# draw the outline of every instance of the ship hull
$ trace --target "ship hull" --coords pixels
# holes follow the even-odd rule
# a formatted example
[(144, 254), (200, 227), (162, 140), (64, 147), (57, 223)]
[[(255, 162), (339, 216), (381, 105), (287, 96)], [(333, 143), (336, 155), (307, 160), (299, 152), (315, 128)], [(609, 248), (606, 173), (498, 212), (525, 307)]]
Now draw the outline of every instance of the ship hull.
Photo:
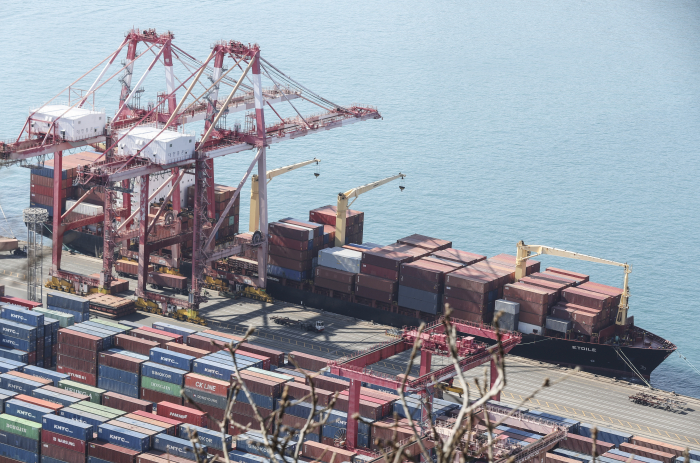
[[(578, 367), (585, 371), (635, 382), (641, 382), (640, 378), (625, 361), (624, 357), (640, 372), (644, 379), (649, 380), (651, 373), (674, 351), (675, 347), (659, 349), (599, 344), (532, 334), (523, 334), (521, 343), (511, 350), (512, 355), (573, 368)], [(276, 299), (378, 323), (398, 328), (405, 326), (416, 326), (425, 320), (382, 310), (353, 302), (283, 285), (279, 282), (268, 279), (267, 291)], [(493, 340), (482, 338), (481, 342), (493, 343)]]
[[(75, 230), (68, 230), (64, 233), (63, 242), (64, 246), (73, 251), (86, 255), (96, 257), (102, 256), (104, 241), (102, 235), (90, 234)], [(43, 230), (43, 235), (48, 238), (52, 238), (52, 224), (46, 224), (46, 226)]]

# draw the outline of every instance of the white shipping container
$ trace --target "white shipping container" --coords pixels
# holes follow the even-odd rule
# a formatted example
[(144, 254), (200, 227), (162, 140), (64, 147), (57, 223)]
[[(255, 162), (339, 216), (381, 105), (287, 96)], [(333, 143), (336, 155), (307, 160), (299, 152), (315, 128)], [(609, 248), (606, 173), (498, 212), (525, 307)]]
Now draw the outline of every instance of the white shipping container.
[(36, 110), (32, 110), (31, 131), (45, 134), (48, 133), (54, 121), (56, 121), (55, 127), (57, 127), (56, 134), (61, 136), (63, 131), (65, 131), (65, 140), (72, 141), (81, 140), (101, 135), (104, 133), (106, 118), (104, 112), (93, 111), (82, 108), (71, 108), (66, 105), (46, 105)]
[(358, 251), (354, 251), (349, 249), (345, 249), (341, 247), (336, 247), (320, 250), (318, 256), (318, 265), (358, 274), (360, 271), (362, 253)]
[(540, 326), (535, 325), (522, 322), (518, 322), (518, 331), (519, 331), (525, 334), (534, 334), (532, 333), (543, 335), (544, 333), (544, 328)]
[[(72, 212), (79, 214), (89, 216), (97, 216), (103, 214), (103, 208), (102, 206), (81, 202)], [(77, 202), (74, 200), (66, 200), (66, 210), (70, 209)]]
[(514, 315), (519, 313), (520, 305), (519, 303), (502, 299), (500, 299), (495, 301), (495, 312), (501, 311), (505, 313)]
[[(119, 142), (118, 151), (120, 155), (135, 155), (139, 150), (143, 150), (139, 156), (149, 159), (155, 164), (166, 165), (181, 161), (190, 159), (193, 157), (195, 146), (195, 136), (192, 134), (185, 134), (166, 129), (162, 134), (158, 135), (162, 129), (154, 127), (135, 127), (125, 136)], [(120, 137), (126, 133), (122, 132)]]

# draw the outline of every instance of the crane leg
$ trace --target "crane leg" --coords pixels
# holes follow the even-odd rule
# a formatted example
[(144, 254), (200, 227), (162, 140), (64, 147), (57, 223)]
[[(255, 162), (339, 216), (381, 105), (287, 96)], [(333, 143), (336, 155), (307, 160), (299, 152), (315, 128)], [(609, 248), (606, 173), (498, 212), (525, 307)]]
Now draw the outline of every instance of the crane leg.
[(60, 270), (63, 239), (63, 228), (61, 225), (62, 208), (61, 210), (62, 198), (61, 193), (64, 191), (61, 189), (62, 175), (62, 159), (63, 155), (62, 151), (55, 152), (54, 161), (53, 184), (53, 204), (52, 233), (53, 246), (52, 247), (52, 271), (57, 272)]
[(348, 414), (346, 434), (346, 447), (349, 449), (353, 449), (357, 448), (358, 421), (352, 417), (355, 413), (359, 413), (359, 406), (361, 387), (361, 381), (351, 378), (350, 383), (348, 403)]
[(140, 180), (139, 215), (139, 240), (138, 263), (138, 276), (137, 290), (136, 294), (140, 297), (145, 297), (146, 288), (148, 276), (148, 256), (146, 252), (147, 235), (149, 203), (148, 199), (149, 195), (149, 175), (143, 175)]

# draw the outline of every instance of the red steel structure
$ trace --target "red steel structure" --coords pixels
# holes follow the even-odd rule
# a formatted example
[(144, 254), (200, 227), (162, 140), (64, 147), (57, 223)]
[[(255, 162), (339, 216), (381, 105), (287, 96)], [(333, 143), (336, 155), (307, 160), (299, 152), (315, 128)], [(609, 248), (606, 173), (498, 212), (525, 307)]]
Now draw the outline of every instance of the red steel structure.
[[(112, 280), (115, 245), (138, 237), (138, 253), (122, 247), (122, 256), (139, 257), (137, 296), (161, 303), (164, 312), (179, 307), (196, 310), (204, 299), (200, 293), (205, 275), (218, 276), (211, 265), (215, 260), (242, 253), (242, 246), (215, 248), (214, 237), (256, 164), (260, 179), (266, 175), (266, 148), (272, 144), (366, 120), (381, 118), (379, 112), (371, 106), (339, 106), (312, 92), (286, 75), (262, 57), (259, 46), (233, 41), (218, 41), (205, 61), (199, 61), (172, 43), (175, 36), (170, 32), (159, 34), (154, 30), (130, 30), (117, 49), (71, 85), (79, 81), (103, 64), (102, 70), (82, 97), (54, 120), (46, 134), (32, 131), (34, 113), (30, 114), (19, 136), (14, 142), (0, 143), (0, 164), (9, 165), (35, 158), (40, 162), (49, 154), (54, 153), (54, 209), (53, 228), (54, 240), (51, 275), (73, 282), (78, 290), (82, 284), (108, 289)], [(104, 214), (67, 223), (68, 216), (88, 195), (78, 199), (75, 205), (61, 215), (61, 183), (63, 150), (103, 144), (104, 152), (94, 163), (80, 167), (77, 182), (87, 187), (104, 190)], [(104, 85), (119, 74), (121, 85), (118, 108), (113, 118), (107, 122), (103, 133), (94, 133), (81, 138), (68, 140), (58, 130), (57, 121), (74, 108), (81, 108)], [(99, 279), (61, 270), (62, 239), (64, 231), (104, 221), (103, 268)], [(188, 300), (148, 291), (146, 286), (149, 261), (175, 268), (180, 264), (180, 246), (192, 240), (192, 283)], [(194, 154), (186, 159), (161, 165), (139, 154), (166, 130), (173, 130), (196, 121), (204, 121), (204, 133), (195, 144)], [(248, 150), (255, 150), (255, 156), (228, 205), (216, 221), (214, 206), (214, 159)], [(168, 231), (167, 237), (154, 240), (147, 238), (162, 215), (169, 198), (180, 198), (180, 182), (185, 174), (195, 174), (194, 214), (192, 229), (183, 231), (179, 219), (163, 225)], [(143, 90), (142, 85), (150, 72), (160, 61), (165, 69), (166, 93), (159, 94), (156, 103), (144, 109), (135, 103)], [(259, 194), (259, 224), (253, 246), (257, 249), (258, 268), (266, 269), (268, 225), (266, 184), (261, 182)], [(133, 155), (119, 154), (119, 144), (135, 127), (156, 126), (161, 131)], [(155, 194), (169, 186), (164, 201), (154, 220), (149, 218), (149, 205), (154, 193), (149, 194), (149, 179), (153, 174), (170, 176)], [(245, 117), (245, 127), (226, 128), (223, 123), (227, 114), (255, 109)], [(154, 55), (143, 75), (132, 85), (134, 63), (148, 54)], [(303, 116), (291, 100), (302, 100), (323, 108), (319, 114)], [(134, 179), (140, 181), (139, 211), (131, 211), (131, 197)], [(117, 72), (106, 78), (108, 70), (126, 46), (126, 62)], [(174, 74), (174, 57), (186, 68), (190, 75), (180, 82)], [(283, 118), (275, 107), (278, 102), (292, 106), (296, 116)], [(265, 288), (267, 272), (260, 272), (257, 281), (246, 279), (245, 283)], [(265, 113), (268, 107), (280, 121), (266, 126)], [(221, 83), (234, 87), (225, 99), (218, 98)], [(152, 256), (155, 251), (168, 247), (172, 257)], [(197, 83), (206, 89), (198, 98), (192, 93)], [(180, 213), (180, 201), (172, 200), (175, 217)], [(235, 69), (242, 72), (237, 81), (227, 76)], [(271, 82), (272, 87), (263, 88), (262, 77)], [(185, 92), (179, 103), (176, 94), (184, 88)], [(224, 63), (229, 58), (230, 68), (224, 73)], [(147, 49), (139, 54), (138, 45), (145, 45)], [(202, 84), (204, 75), (212, 84)], [(122, 201), (118, 208), (117, 197), (120, 193)], [(184, 104), (191, 95), (195, 101)]]
[[(419, 393), (421, 396), (431, 398), (430, 389), (437, 383), (449, 380), (458, 374), (453, 364), (431, 372), (432, 355), (449, 355), (445, 327), (442, 318), (429, 325), (421, 332), (414, 328), (404, 328), (401, 339), (373, 346), (368, 349), (328, 362), (332, 374), (342, 376), (350, 380), (346, 442), (347, 449), (355, 449), (357, 445), (358, 421), (352, 418), (355, 413), (359, 413), (360, 393), (363, 382), (396, 390), (403, 388), (404, 393)], [(497, 372), (493, 354), (498, 355), (498, 345), (488, 346), (474, 342), (474, 335), (498, 341), (500, 335), (503, 352), (507, 353), (522, 340), (519, 332), (499, 332), (492, 326), (454, 319), (450, 319), (457, 332), (470, 335), (457, 340), (460, 370), (466, 371), (491, 361), (490, 379), (492, 388), (496, 380)], [(372, 371), (370, 365), (410, 349), (419, 339), (421, 344), (420, 376), (403, 384), (402, 377)], [(429, 406), (422, 411), (422, 421), (428, 420), (432, 409), (429, 398)], [(500, 400), (500, 394), (492, 399)]]

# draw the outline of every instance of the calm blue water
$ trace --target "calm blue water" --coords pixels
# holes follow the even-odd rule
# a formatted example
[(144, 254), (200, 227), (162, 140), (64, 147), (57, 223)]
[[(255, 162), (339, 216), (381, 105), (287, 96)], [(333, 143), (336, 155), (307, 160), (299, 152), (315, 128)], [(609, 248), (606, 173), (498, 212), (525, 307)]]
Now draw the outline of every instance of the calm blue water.
[[(59, 8), (51, 1), (3, 3), (0, 87), (0, 138), (17, 135), (30, 107), (45, 101), (113, 51), (131, 26), (175, 31), (177, 45), (200, 58), (208, 56), (210, 44), (221, 38), (260, 43), (265, 58), (318, 93), (340, 104), (358, 102), (376, 105), (385, 118), (274, 146), (269, 152), (268, 168), (316, 157), (322, 158), (322, 175), (316, 180), (308, 167), (274, 180), (270, 185), (270, 217), (305, 216), (310, 209), (333, 202), (338, 192), (402, 171), (408, 175), (403, 193), (393, 183), (360, 198), (354, 207), (366, 212), (365, 241), (388, 243), (408, 234), (421, 233), (454, 241), (455, 247), (489, 255), (515, 251), (516, 241), (555, 246), (633, 264), (631, 308), (637, 324), (673, 341), (690, 360), (700, 367), (698, 292), (699, 207), (700, 85), (700, 4), (686, 0), (639, 0), (563, 2), (528, 1), (412, 2), (223, 2), (170, 0), (158, 2), (73, 2)], [(15, 167), (0, 172), (0, 201), (17, 229), (20, 210), (28, 204), (28, 170)], [(679, 357), (671, 357), (651, 376), (653, 385), (700, 397), (700, 380)], [(592, 274), (595, 281), (620, 286), (623, 274), (618, 268), (547, 258), (544, 263)], [(216, 182), (236, 185), (252, 156), (247, 152), (217, 161)], [(156, 69), (157, 83), (146, 88), (153, 94), (164, 89), (161, 67)], [(117, 83), (103, 87), (114, 98), (119, 88)], [(115, 106), (107, 99), (102, 104), (112, 114)], [(246, 194), (241, 209), (247, 211)]]

